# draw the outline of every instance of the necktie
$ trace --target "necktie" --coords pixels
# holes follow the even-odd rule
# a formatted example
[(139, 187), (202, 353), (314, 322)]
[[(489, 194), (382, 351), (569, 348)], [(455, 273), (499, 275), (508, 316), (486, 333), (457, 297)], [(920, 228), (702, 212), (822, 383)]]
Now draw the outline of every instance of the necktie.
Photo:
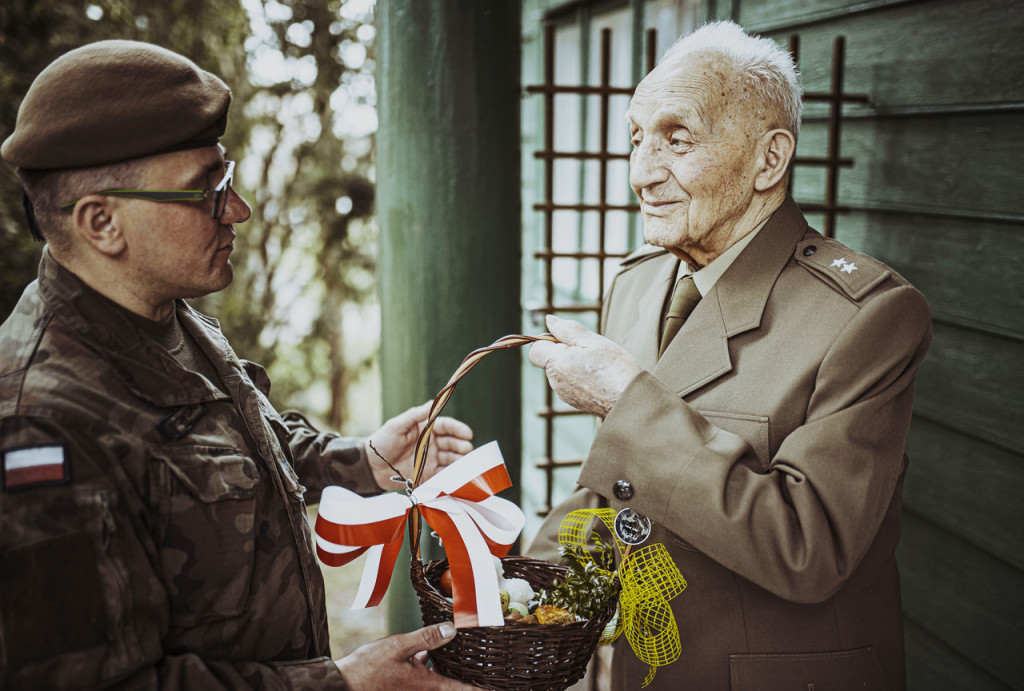
[(669, 308), (666, 315), (659, 350), (660, 358), (685, 321), (701, 299), (701, 295), (691, 275), (687, 275), (679, 279), (674, 288)]

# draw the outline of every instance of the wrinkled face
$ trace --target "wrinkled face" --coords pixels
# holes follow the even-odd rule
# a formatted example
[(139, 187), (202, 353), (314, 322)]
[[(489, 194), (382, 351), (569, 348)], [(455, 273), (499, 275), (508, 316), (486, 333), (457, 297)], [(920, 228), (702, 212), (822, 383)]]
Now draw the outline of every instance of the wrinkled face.
[(765, 116), (758, 116), (753, 96), (716, 57), (688, 56), (680, 62), (659, 65), (637, 87), (628, 111), (633, 146), (630, 169), (630, 185), (640, 200), (646, 241), (653, 245), (681, 251), (690, 258), (724, 251), (751, 205), (754, 192), (754, 179), (758, 166), (757, 141), (765, 130)]
[[(230, 284), (234, 273), (230, 258), (236, 233), (231, 224), (244, 222), (250, 215), (250, 208), (237, 193), (231, 190), (220, 219), (211, 218), (212, 201), (156, 203), (141, 199), (122, 199), (126, 221), (124, 227), (127, 243), (125, 267), (130, 281), (147, 301), (157, 303), (180, 298), (196, 297), (218, 291)], [(220, 147), (212, 146), (157, 156), (147, 163), (139, 188), (159, 190), (212, 190), (224, 176), (224, 158)]]

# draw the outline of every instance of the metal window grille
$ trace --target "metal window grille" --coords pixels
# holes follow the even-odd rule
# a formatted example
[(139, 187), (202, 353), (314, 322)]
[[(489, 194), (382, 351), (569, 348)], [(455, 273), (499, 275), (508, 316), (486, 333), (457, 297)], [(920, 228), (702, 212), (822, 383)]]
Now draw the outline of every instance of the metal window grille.
[[(824, 156), (795, 156), (792, 166), (794, 170), (803, 167), (825, 167), (824, 201), (820, 203), (810, 202), (799, 202), (801, 209), (806, 213), (823, 213), (822, 233), (827, 237), (834, 237), (836, 214), (850, 210), (837, 202), (839, 169), (853, 166), (853, 158), (840, 156), (840, 147), (842, 120), (842, 107), (844, 103), (867, 103), (869, 99), (865, 94), (844, 94), (845, 37), (838, 36), (833, 40), (829, 91), (822, 92), (805, 92), (803, 98), (804, 104), (819, 102), (828, 104), (828, 127), (826, 151)], [(799, 35), (789, 35), (788, 48), (799, 65)], [(795, 177), (794, 173), (790, 178), (790, 192), (792, 193)]]

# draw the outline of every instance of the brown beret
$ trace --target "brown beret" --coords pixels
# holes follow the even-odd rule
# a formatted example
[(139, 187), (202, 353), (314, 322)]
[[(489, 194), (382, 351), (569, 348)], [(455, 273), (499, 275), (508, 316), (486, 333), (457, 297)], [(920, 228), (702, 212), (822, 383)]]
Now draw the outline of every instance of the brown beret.
[(46, 67), (33, 82), (19, 108), (14, 133), (0, 146), (0, 155), (11, 164), (26, 169), (57, 169), (89, 167), (215, 143), (225, 130), (231, 92), (222, 80), (175, 52), (144, 42), (112, 40), (93, 43), (70, 51)]

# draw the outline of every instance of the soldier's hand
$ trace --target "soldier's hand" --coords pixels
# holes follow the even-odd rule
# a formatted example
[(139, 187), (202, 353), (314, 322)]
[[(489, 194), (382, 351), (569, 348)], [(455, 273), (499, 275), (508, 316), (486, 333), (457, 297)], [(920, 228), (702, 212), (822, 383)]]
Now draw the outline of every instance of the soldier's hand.
[[(388, 420), (367, 440), (367, 451), (377, 484), (384, 490), (402, 489), (389, 479), (395, 474), (386, 464), (381, 461), (368, 445), (372, 442), (374, 448), (407, 478), (412, 479), (415, 446), (420, 432), (427, 420), (432, 401), (410, 409)], [(473, 433), (470, 427), (461, 421), (448, 417), (437, 417), (431, 433), (429, 448), (421, 482), (467, 453), (473, 450), (472, 439)]]
[(549, 331), (560, 342), (538, 341), (530, 347), (529, 356), (532, 364), (544, 368), (550, 386), (563, 401), (577, 409), (604, 418), (629, 384), (643, 370), (634, 357), (611, 340), (590, 331), (577, 322), (548, 315), (546, 324)]
[(441, 691), (457, 691), (473, 688), (462, 683), (435, 673), (426, 667), (427, 651), (440, 647), (452, 640), (456, 632), (453, 624), (447, 622), (408, 633), (390, 636), (362, 646), (346, 657), (335, 661), (350, 690), (357, 691), (368, 689), (379, 689), (389, 691), (396, 689), (435, 689)]

